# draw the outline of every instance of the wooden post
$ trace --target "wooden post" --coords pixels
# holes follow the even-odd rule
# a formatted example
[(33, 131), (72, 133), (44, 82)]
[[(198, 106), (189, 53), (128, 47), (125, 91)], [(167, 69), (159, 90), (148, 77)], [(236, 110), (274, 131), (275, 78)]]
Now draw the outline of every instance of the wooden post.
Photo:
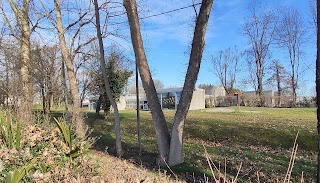
[(243, 94), (241, 91), (238, 91), (233, 94), (237, 96), (237, 111), (240, 112), (240, 95)]

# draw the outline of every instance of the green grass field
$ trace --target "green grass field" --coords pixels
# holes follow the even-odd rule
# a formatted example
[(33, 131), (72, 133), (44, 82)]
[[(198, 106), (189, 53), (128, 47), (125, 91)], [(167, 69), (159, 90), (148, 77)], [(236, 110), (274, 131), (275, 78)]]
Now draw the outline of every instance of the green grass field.
[[(298, 151), (292, 175), (293, 180), (300, 180), (302, 171), (306, 182), (314, 182), (316, 175), (316, 160), (317, 144), (316, 121), (316, 108), (295, 108), (291, 109), (265, 108), (256, 108), (242, 107), (241, 110), (248, 112), (209, 112), (208, 110), (196, 111), (190, 111), (187, 117), (184, 133), (184, 143), (185, 163), (172, 168), (175, 174), (189, 180), (186, 177), (203, 177), (203, 174), (211, 176), (210, 170), (206, 160), (203, 145), (204, 145), (213, 161), (224, 173), (226, 163), (226, 171), (231, 177), (235, 175), (241, 162), (243, 163), (241, 171), (239, 176), (242, 181), (247, 180), (256, 181), (258, 171), (260, 181), (264, 182), (271, 179), (273, 183), (277, 179), (283, 179), (286, 173), (294, 140), (297, 133), (299, 130), (298, 145)], [(157, 169), (155, 162), (157, 151), (155, 136), (152, 119), (149, 111), (142, 111), (141, 116), (143, 153), (141, 157), (138, 157), (138, 152), (136, 122), (136, 110), (127, 110), (125, 111), (120, 111), (122, 140), (126, 151), (124, 158), (128, 159), (138, 164), (142, 164), (148, 167)], [(109, 154), (114, 154), (114, 142), (113, 117), (104, 120), (102, 116), (98, 117), (92, 112), (87, 112), (87, 122), (94, 130), (92, 135), (101, 137), (95, 147), (101, 150), (106, 150)], [(171, 128), (174, 114), (174, 111), (169, 110), (164, 112), (170, 129)]]

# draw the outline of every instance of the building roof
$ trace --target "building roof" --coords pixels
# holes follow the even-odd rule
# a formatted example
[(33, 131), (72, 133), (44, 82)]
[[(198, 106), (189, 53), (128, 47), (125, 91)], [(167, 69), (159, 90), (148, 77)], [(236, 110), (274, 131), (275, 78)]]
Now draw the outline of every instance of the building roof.
[[(184, 89), (181, 87), (177, 88), (168, 88), (158, 89), (157, 92), (159, 94), (171, 93), (169, 92), (173, 93), (180, 92)], [(194, 90), (198, 90), (205, 91), (203, 89), (197, 88)]]
[(158, 88), (157, 93), (162, 94), (172, 92), (173, 93), (177, 92), (181, 92), (183, 88), (162, 88), (164, 89), (159, 89)]

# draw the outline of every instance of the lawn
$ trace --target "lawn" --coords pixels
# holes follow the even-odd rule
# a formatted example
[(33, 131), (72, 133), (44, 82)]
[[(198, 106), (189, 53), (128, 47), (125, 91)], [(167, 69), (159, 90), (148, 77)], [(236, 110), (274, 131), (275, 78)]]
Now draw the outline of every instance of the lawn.
[[(195, 111), (190, 111), (187, 117), (184, 134), (184, 143), (185, 163), (171, 168), (173, 172), (178, 176), (190, 182), (194, 177), (198, 179), (202, 178), (204, 173), (208, 176), (212, 176), (205, 157), (204, 145), (213, 161), (224, 173), (226, 164), (226, 173), (230, 176), (235, 176), (237, 172), (239, 165), (242, 161), (242, 168), (239, 176), (242, 181), (249, 180), (254, 181), (259, 180), (263, 182), (269, 181), (274, 182), (278, 179), (283, 179), (286, 173), (295, 136), (299, 131), (298, 144), (298, 150), (296, 159), (292, 174), (292, 178), (295, 182), (301, 179), (302, 171), (305, 182), (314, 182), (316, 177), (316, 160), (317, 144), (316, 121), (316, 108), (295, 108), (291, 109), (259, 108), (242, 107), (240, 112), (209, 112), (209, 110)], [(126, 151), (124, 157), (137, 164), (142, 164), (148, 168), (157, 170), (158, 166), (155, 163), (157, 152), (155, 137), (150, 111), (141, 111), (142, 139), (143, 152), (141, 157), (138, 156), (138, 152), (136, 122), (136, 111), (132, 110), (120, 111), (122, 140)], [(105, 121), (101, 116), (97, 116), (92, 112), (87, 112), (87, 122), (90, 127), (94, 129), (92, 135), (100, 137), (96, 145), (97, 149), (114, 154), (114, 141), (113, 119), (111, 116)], [(164, 112), (168, 123), (169, 128), (171, 128), (174, 114), (174, 111), (169, 110)]]

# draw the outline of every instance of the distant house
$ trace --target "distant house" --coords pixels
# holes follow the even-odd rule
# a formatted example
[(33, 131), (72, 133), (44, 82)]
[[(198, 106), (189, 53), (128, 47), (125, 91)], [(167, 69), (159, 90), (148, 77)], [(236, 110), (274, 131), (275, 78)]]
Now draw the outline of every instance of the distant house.
[(208, 95), (209, 95), (217, 97), (222, 96), (226, 96), (226, 92), (224, 88), (225, 87), (219, 86), (212, 86), (210, 87), (205, 91), (207, 96)]
[(211, 107), (220, 106), (222, 102), (223, 103), (224, 103), (224, 99), (222, 100), (218, 100), (217, 98), (225, 97), (226, 96), (226, 92), (224, 88), (225, 87), (219, 86), (210, 86), (205, 90), (206, 98), (206, 107)]
[[(89, 98), (89, 102), (88, 107), (89, 105), (89, 110), (95, 110), (97, 105), (97, 101), (99, 100), (99, 96), (90, 96)], [(118, 110), (125, 110), (126, 106), (126, 100), (124, 96), (121, 96), (119, 100), (118, 102), (117, 100), (117, 104)], [(111, 110), (113, 109), (111, 105)], [(102, 104), (101, 106), (103, 106)]]
[[(137, 103), (137, 99), (135, 95), (131, 95), (129, 96), (125, 96), (126, 100), (126, 107), (124, 108), (129, 109), (135, 109), (137, 108), (136, 101)], [(145, 110), (149, 110), (147, 100), (145, 96), (139, 96), (139, 109)]]
[[(158, 89), (157, 92), (158, 98), (159, 98), (162, 109), (174, 109), (176, 110), (181, 96), (182, 88), (168, 88), (164, 89)], [(189, 110), (193, 110), (204, 109), (205, 107), (205, 91), (202, 89), (198, 89), (198, 88), (194, 90)]]
[[(158, 89), (157, 92), (158, 98), (162, 109), (174, 109), (176, 110), (181, 96), (182, 88), (166, 88), (164, 89)], [(189, 110), (193, 110), (204, 109), (205, 107), (205, 91), (202, 89), (195, 89), (192, 98)], [(135, 96), (127, 96), (126, 101), (126, 108), (129, 109), (136, 109), (136, 100)], [(140, 109), (147, 110), (149, 109), (147, 99), (145, 96), (141, 96), (139, 100), (140, 100)]]
[[(260, 101), (260, 97), (257, 95), (255, 91), (244, 91), (241, 97), (242, 101), (242, 104), (246, 106), (257, 106), (257, 105)], [(269, 107), (274, 107), (275, 105), (275, 92), (271, 90), (267, 90), (269, 91), (263, 91), (263, 96), (262, 96), (266, 106)]]

